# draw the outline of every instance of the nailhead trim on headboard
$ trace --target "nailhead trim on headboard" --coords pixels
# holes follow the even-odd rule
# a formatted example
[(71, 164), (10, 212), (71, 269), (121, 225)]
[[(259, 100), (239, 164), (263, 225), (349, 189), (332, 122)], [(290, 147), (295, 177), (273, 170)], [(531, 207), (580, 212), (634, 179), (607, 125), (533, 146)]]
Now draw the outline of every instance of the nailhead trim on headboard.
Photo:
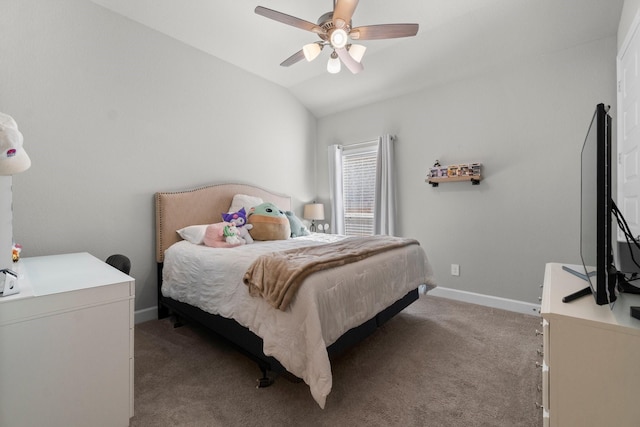
[(158, 263), (162, 263), (164, 259), (164, 250), (181, 239), (175, 230), (191, 225), (216, 223), (222, 221), (221, 214), (227, 211), (235, 194), (244, 194), (258, 197), (275, 204), (282, 210), (291, 210), (291, 197), (286, 195), (273, 192), (254, 185), (233, 183), (225, 183), (203, 186), (187, 190), (172, 192), (159, 192), (155, 194), (156, 236), (156, 258)]

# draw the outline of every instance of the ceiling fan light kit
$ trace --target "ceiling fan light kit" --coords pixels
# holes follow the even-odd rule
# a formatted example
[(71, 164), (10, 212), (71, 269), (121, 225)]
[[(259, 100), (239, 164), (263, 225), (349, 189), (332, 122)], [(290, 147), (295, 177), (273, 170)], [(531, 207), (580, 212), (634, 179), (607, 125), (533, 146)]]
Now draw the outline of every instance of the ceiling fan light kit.
[(350, 54), (351, 55), (353, 59), (359, 63), (360, 63), (363, 57), (366, 50), (366, 48), (364, 45), (352, 44), (348, 46), (349, 55)]
[(280, 64), (282, 66), (291, 66), (304, 58), (310, 62), (318, 56), (325, 45), (329, 45), (333, 50), (326, 66), (329, 73), (339, 73), (341, 66), (341, 61), (352, 73), (356, 74), (363, 70), (361, 62), (366, 49), (363, 45), (350, 44), (348, 39), (357, 40), (375, 40), (416, 36), (419, 28), (418, 24), (382, 24), (352, 28), (352, 17), (358, 4), (358, 0), (333, 0), (333, 11), (323, 14), (318, 20), (317, 24), (260, 6), (255, 7), (255, 13), (282, 23), (315, 33), (320, 37), (321, 41), (308, 44)]
[(346, 46), (348, 40), (348, 36), (345, 30), (341, 28), (337, 28), (332, 30), (330, 34), (330, 40), (331, 44), (334, 49), (338, 49), (343, 48)]
[(337, 54), (335, 51), (331, 54), (330, 58), (327, 63), (327, 71), (332, 74), (336, 74), (340, 72), (341, 68), (341, 64)]
[(308, 44), (303, 47), (303, 51), (305, 59), (309, 62), (313, 61), (321, 52), (323, 46), (317, 43), (312, 43)]

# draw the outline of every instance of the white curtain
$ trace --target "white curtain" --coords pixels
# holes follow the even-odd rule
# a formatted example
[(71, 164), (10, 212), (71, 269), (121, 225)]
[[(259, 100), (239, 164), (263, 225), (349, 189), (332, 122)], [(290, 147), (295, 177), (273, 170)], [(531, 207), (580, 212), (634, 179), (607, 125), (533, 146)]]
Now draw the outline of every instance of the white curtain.
[(396, 211), (396, 193), (395, 188), (396, 182), (394, 160), (394, 137), (387, 134), (380, 137), (378, 143), (378, 152), (376, 174), (376, 182), (374, 220), (374, 234), (395, 235)]
[(330, 188), (331, 208), (331, 233), (336, 234), (345, 234), (344, 206), (343, 201), (342, 176), (342, 146), (338, 145), (332, 145), (328, 147)]

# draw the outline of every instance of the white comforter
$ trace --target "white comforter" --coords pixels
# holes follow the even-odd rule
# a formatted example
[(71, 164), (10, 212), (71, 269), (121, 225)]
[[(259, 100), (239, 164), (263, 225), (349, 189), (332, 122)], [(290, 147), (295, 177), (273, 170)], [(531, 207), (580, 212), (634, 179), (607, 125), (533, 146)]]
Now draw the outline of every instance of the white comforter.
[(261, 254), (303, 246), (321, 244), (345, 238), (344, 236), (315, 233), (309, 236), (281, 241), (258, 242), (233, 248), (212, 248), (181, 241), (171, 246), (165, 253), (162, 291), (163, 295), (198, 307), (207, 312), (234, 319), (263, 339), (265, 354), (276, 358), (288, 371), (304, 380), (309, 386), (315, 400), (323, 409), (332, 385), (331, 368), (326, 348), (345, 332), (369, 319), (421, 284), (430, 284), (432, 272), (423, 249), (417, 245), (411, 245), (374, 256), (360, 262), (316, 273), (309, 276), (286, 311), (274, 309), (263, 298), (250, 296), (242, 277), (253, 261)]

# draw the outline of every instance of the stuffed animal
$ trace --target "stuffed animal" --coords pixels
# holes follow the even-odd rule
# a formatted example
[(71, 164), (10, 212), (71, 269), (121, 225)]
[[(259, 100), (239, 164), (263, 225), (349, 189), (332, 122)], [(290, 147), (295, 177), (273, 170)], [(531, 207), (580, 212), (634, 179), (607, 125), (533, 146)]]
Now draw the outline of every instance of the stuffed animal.
[(253, 224), (247, 224), (247, 218), (245, 209), (243, 208), (236, 212), (222, 213), (222, 220), (236, 225), (238, 235), (247, 243), (253, 243), (253, 239), (250, 234), (249, 230), (253, 228)]
[(228, 243), (226, 234), (230, 234), (233, 232), (233, 228), (228, 228), (231, 224), (227, 222), (221, 222), (208, 225), (204, 234), (203, 243), (207, 246), (219, 248), (228, 248), (238, 246), (244, 243), (232, 238), (229, 240), (237, 242), (235, 243)]
[(298, 217), (291, 211), (286, 211), (284, 212), (288, 219), (290, 224), (291, 232), (291, 237), (295, 237), (306, 236), (310, 234), (309, 230), (306, 227)]
[(291, 237), (291, 229), (289, 221), (283, 211), (272, 203), (267, 202), (251, 208), (248, 215), (248, 223), (254, 227), (249, 231), (253, 239), (262, 241), (269, 240), (285, 240)]
[(223, 235), (225, 238), (226, 243), (236, 246), (237, 245), (241, 245), (246, 243), (238, 234), (236, 224), (230, 223), (223, 228)]

